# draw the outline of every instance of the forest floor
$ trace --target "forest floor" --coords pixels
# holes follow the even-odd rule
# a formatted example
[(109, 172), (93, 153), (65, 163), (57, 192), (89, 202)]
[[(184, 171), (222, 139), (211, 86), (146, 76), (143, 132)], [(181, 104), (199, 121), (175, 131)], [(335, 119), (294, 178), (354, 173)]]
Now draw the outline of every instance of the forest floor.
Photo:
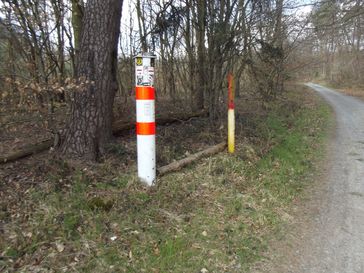
[[(20, 99), (16, 98), (14, 100), (8, 99), (0, 102), (0, 155), (9, 155), (15, 151), (21, 150), (25, 147), (29, 147), (33, 145), (49, 139), (60, 129), (65, 127), (69, 111), (66, 103), (54, 103), (54, 111), (50, 115), (49, 107), (36, 105), (29, 106), (27, 103), (18, 103)], [(135, 99), (129, 97), (128, 100), (117, 98), (114, 105), (114, 120), (121, 124), (131, 123), (135, 123)], [(172, 117), (181, 113), (187, 112), (181, 101), (173, 103), (168, 100), (159, 99), (156, 104), (164, 106), (156, 108), (156, 117), (167, 115)], [(132, 137), (135, 132), (131, 131), (125, 134), (130, 136), (122, 139), (134, 140)], [(201, 123), (208, 125), (205, 118)], [(112, 151), (114, 147), (113, 143), (110, 147)], [(115, 144), (119, 139), (115, 138)], [(165, 128), (161, 126), (161, 131)]]
[[(139, 183), (135, 176), (135, 138), (133, 132), (117, 139), (110, 147), (110, 154), (102, 163), (89, 164), (59, 159), (53, 152), (47, 152), (14, 162), (0, 165), (0, 272), (195, 272), (245, 272), (264, 255), (269, 240), (283, 235), (284, 225), (292, 221), (291, 206), (301, 200), (304, 188), (312, 182), (318, 159), (323, 152), (331, 110), (304, 86), (290, 86), (290, 90), (283, 97), (264, 105), (256, 101), (238, 100), (237, 105), (236, 152), (233, 156), (224, 153), (208, 158), (181, 171), (160, 178), (155, 187), (147, 188)], [(207, 118), (196, 118), (189, 121), (158, 127), (158, 164), (162, 166), (182, 157), (224, 140), (226, 128), (224, 120), (211, 127)], [(3, 149), (12, 144), (2, 136)], [(17, 128), (19, 134), (27, 128)]]

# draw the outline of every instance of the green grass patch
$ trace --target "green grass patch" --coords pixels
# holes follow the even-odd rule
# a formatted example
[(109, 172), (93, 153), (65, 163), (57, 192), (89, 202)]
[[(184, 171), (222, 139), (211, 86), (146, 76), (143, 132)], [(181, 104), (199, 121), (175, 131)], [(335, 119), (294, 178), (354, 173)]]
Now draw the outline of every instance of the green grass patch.
[(91, 181), (88, 171), (80, 170), (70, 174), (68, 187), (58, 187), (59, 176), (51, 177), (47, 190), (35, 188), (27, 195), (34, 209), (21, 229), (10, 229), (18, 223), (14, 221), (7, 226), (8, 238), (0, 248), (5, 259), (0, 260), (0, 266), (22, 272), (51, 268), (58, 272), (171, 272), (175, 273), (198, 272), (205, 267), (210, 272), (247, 272), (252, 264), (260, 259), (270, 239), (278, 233), (289, 212), (290, 203), (299, 196), (310, 181), (307, 176), (315, 171), (315, 167), (324, 148), (324, 142), (331, 119), (329, 107), (319, 101), (314, 101), (302, 93), (290, 93), (284, 101), (271, 103), (268, 114), (253, 121), (255, 129), (253, 140), (237, 139), (236, 155), (229, 155), (225, 153), (204, 160), (180, 172), (168, 175), (159, 180), (157, 186), (148, 189), (139, 184), (134, 176), (129, 174), (120, 174), (108, 183)]

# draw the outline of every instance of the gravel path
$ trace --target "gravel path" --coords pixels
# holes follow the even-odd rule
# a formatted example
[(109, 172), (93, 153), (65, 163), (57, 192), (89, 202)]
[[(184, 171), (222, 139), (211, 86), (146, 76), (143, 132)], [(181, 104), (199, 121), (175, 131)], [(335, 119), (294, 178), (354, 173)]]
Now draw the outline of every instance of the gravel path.
[(317, 92), (333, 107), (336, 115), (336, 130), (334, 138), (330, 145), (328, 163), (321, 178), (313, 189), (308, 202), (298, 210), (294, 226), (288, 234), (284, 242), (279, 242), (274, 246), (269, 262), (259, 266), (254, 272), (287, 273), (364, 273), (364, 102), (342, 94), (316, 84), (309, 83), (308, 86)]
[(316, 232), (312, 234), (312, 253), (305, 253), (307, 257), (303, 256), (300, 272), (318, 273), (322, 272), (339, 273), (364, 273), (364, 103), (352, 97), (346, 96), (324, 87), (311, 83), (307, 85), (316, 91), (333, 106), (337, 119), (337, 126), (335, 139), (332, 144), (331, 165), (328, 171), (328, 180), (325, 206), (320, 209), (316, 221)]

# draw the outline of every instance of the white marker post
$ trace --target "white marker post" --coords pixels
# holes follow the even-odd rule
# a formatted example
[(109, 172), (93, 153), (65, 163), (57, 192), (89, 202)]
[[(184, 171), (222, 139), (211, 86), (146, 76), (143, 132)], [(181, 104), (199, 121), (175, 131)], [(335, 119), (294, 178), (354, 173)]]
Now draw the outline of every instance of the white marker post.
[(148, 53), (143, 53), (135, 57), (136, 90), (136, 113), (137, 153), (137, 158), (138, 178), (150, 186), (155, 182), (156, 176), (156, 140), (155, 135), (156, 131), (155, 114), (155, 91), (153, 86), (154, 84), (154, 73), (155, 55)]

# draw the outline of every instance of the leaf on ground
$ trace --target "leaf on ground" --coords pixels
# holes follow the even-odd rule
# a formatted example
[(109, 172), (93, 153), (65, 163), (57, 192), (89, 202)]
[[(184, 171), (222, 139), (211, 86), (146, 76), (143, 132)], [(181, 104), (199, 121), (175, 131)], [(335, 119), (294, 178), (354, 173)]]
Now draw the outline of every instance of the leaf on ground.
[(56, 248), (58, 252), (63, 252), (65, 247), (61, 242), (56, 242)]

